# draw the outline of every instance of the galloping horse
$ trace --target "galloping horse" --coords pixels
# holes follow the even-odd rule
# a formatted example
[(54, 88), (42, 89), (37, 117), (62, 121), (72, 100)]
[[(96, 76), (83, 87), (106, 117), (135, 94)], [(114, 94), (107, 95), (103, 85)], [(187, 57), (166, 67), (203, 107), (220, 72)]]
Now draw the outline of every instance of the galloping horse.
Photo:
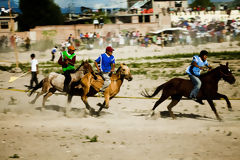
[(120, 88), (124, 80), (125, 79), (129, 81), (131, 81), (133, 79), (129, 69), (127, 65), (123, 64), (122, 63), (118, 69), (117, 68), (116, 74), (112, 74), (111, 79), (111, 83), (106, 89), (104, 93), (105, 100), (102, 105), (101, 103), (97, 104), (101, 107), (99, 109), (96, 113), (94, 109), (90, 107), (89, 103), (88, 105), (87, 97), (93, 96), (97, 93), (98, 93), (104, 82), (101, 76), (99, 75), (97, 75), (97, 79), (94, 79), (92, 74), (88, 73), (82, 78), (80, 83), (81, 83), (80, 87), (76, 88), (70, 88), (71, 92), (69, 92), (68, 97), (68, 102), (70, 103), (73, 95), (80, 95), (82, 100), (86, 106), (86, 108), (91, 108), (90, 112), (91, 114), (99, 114), (102, 109), (105, 108), (109, 108), (109, 100), (116, 96), (117, 94), (120, 90)]
[[(44, 94), (45, 94), (43, 98), (42, 106), (41, 110), (42, 109), (45, 107), (45, 103), (48, 97), (49, 97), (55, 93), (57, 91), (63, 92), (64, 82), (65, 77), (64, 75), (53, 72), (51, 72), (47, 77), (42, 80), (39, 84), (32, 89), (31, 88), (29, 96), (31, 96), (37, 89), (42, 88), (41, 92), (37, 93), (36, 97), (29, 103), (34, 104), (39, 97)], [(71, 81), (69, 85), (70, 85), (74, 82), (76, 82), (80, 80), (86, 73), (89, 73), (94, 75), (92, 67), (87, 61), (83, 61), (81, 65), (75, 70), (75, 73), (71, 73)]]
[[(218, 93), (218, 82), (222, 79), (231, 84), (235, 84), (235, 77), (233, 76), (231, 71), (228, 66), (228, 62), (227, 61), (226, 65), (221, 65), (214, 69), (213, 70), (201, 75), (200, 78), (202, 82), (202, 85), (197, 96), (198, 99), (206, 99), (208, 102), (211, 108), (215, 114), (217, 119), (220, 121), (221, 119), (218, 114), (214, 104), (212, 100), (217, 99), (224, 98), (227, 103), (227, 106), (230, 111), (232, 110), (231, 104), (227, 96), (222, 94)], [(161, 90), (163, 90), (162, 94), (159, 100), (155, 103), (153, 108), (152, 109), (152, 116), (154, 113), (154, 111), (158, 105), (164, 101), (165, 101), (170, 95), (172, 100), (171, 102), (167, 107), (170, 114), (173, 119), (175, 119), (175, 117), (172, 111), (172, 108), (181, 100), (182, 96), (189, 97), (191, 91), (193, 87), (193, 83), (189, 80), (178, 78), (173, 78), (167, 82), (157, 87), (157, 88), (153, 94), (149, 95), (146, 91), (141, 93), (145, 97), (153, 97), (157, 95), (160, 91)]]

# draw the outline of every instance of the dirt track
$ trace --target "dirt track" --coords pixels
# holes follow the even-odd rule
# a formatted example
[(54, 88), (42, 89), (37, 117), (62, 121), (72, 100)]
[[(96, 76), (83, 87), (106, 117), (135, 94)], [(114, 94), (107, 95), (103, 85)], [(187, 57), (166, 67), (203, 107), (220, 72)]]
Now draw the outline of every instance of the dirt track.
[[(240, 146), (240, 100), (231, 100), (234, 112), (228, 112), (225, 100), (215, 101), (218, 112), (223, 119), (223, 122), (217, 121), (215, 115), (205, 100), (205, 105), (199, 105), (193, 101), (182, 100), (178, 105), (173, 108), (174, 113), (177, 117), (177, 121), (169, 117), (166, 107), (170, 101), (166, 101), (159, 106), (156, 110), (156, 115), (153, 117), (146, 116), (157, 99), (136, 99), (118, 98), (110, 100), (110, 108), (103, 111), (99, 117), (95, 117), (89, 116), (85, 109), (80, 97), (74, 97), (71, 104), (72, 110), (69, 118), (63, 116), (64, 108), (66, 104), (66, 97), (62, 95), (53, 95), (46, 104), (46, 110), (42, 112), (38, 109), (41, 107), (42, 97), (33, 105), (28, 103), (34, 97), (28, 97), (26, 93), (0, 89), (0, 160), (12, 159), (11, 157), (27, 160), (83, 160), (87, 159), (94, 160), (124, 160), (199, 160), (239, 160), (240, 156), (239, 148)], [(140, 91), (145, 88), (154, 88), (165, 81), (164, 79), (154, 80), (144, 78), (140, 76), (134, 76), (133, 81), (129, 82), (125, 81), (118, 96), (135, 96), (140, 97)], [(24, 85), (29, 83), (30, 74), (10, 84), (7, 82), (12, 74), (1, 71), (0, 74), (1, 80), (0, 84), (2, 88), (12, 87), (21, 89), (25, 89)], [(229, 88), (237, 90), (237, 86), (233, 86), (221, 80), (219, 92), (231, 97), (233, 93)], [(89, 99), (89, 104), (97, 109), (96, 103), (104, 101), (102, 98), (94, 97)], [(39, 79), (44, 78), (40, 74)]]

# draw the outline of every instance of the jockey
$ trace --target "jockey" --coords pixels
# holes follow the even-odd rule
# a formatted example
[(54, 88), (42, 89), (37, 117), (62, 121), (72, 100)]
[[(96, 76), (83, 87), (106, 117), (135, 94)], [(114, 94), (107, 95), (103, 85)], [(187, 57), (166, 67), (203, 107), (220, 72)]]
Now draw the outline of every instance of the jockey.
[(76, 54), (74, 53), (75, 49), (74, 46), (69, 46), (68, 49), (68, 54), (67, 51), (64, 51), (62, 52), (60, 57), (58, 61), (59, 64), (62, 65), (63, 74), (65, 77), (64, 83), (64, 87), (63, 91), (68, 92), (69, 90), (69, 84), (71, 80), (71, 78), (70, 74), (73, 73), (74, 73), (75, 69), (74, 65), (76, 60)]
[(111, 81), (110, 78), (113, 71), (114, 73), (115, 65), (115, 59), (113, 55), (112, 54), (114, 50), (111, 46), (107, 46), (109, 47), (106, 47), (106, 52), (102, 54), (96, 59), (94, 63), (96, 67), (98, 72), (101, 73), (102, 73), (102, 75), (104, 79), (104, 83), (101, 89), (100, 88), (100, 92), (104, 92), (106, 88), (110, 85)]
[(206, 50), (202, 50), (199, 55), (199, 56), (197, 55), (193, 56), (193, 59), (191, 64), (186, 70), (186, 72), (190, 78), (194, 86), (194, 87), (191, 92), (189, 97), (197, 102), (201, 104), (203, 104), (202, 100), (198, 99), (197, 98), (198, 93), (201, 87), (201, 80), (199, 78), (201, 70), (204, 70), (204, 66), (207, 66), (210, 70), (211, 68), (212, 67), (208, 64), (207, 59), (208, 52)]

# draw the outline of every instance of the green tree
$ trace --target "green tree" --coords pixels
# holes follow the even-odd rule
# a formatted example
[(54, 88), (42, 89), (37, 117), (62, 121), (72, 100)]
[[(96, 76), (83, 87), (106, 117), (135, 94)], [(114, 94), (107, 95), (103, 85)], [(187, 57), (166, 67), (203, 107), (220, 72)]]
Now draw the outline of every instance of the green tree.
[(236, 7), (240, 6), (240, 1), (239, 0), (235, 0), (231, 3), (231, 7), (234, 9), (236, 9)]
[(64, 24), (63, 23), (64, 19), (59, 6), (55, 4), (53, 0), (20, 0), (19, 3), (19, 7), (22, 13), (19, 17), (19, 30), (22, 31), (27, 31), (30, 29), (36, 27), (34, 26), (54, 25)]
[(210, 7), (214, 5), (211, 1), (210, 3), (210, 0), (194, 0), (194, 2), (189, 6), (194, 7), (196, 7), (200, 6), (205, 8), (210, 6)]

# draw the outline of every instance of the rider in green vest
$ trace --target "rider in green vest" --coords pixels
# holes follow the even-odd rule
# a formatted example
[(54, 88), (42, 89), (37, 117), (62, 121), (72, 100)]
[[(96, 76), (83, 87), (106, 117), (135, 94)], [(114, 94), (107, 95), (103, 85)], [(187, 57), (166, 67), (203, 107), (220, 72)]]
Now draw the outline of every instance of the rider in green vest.
[(67, 51), (63, 51), (61, 54), (60, 59), (59, 57), (58, 63), (62, 66), (63, 74), (65, 77), (64, 83), (64, 87), (63, 91), (68, 92), (69, 90), (69, 84), (71, 80), (71, 75), (69, 74), (74, 73), (75, 69), (74, 65), (76, 60), (76, 54), (74, 53), (75, 49), (74, 46), (69, 46), (68, 49), (68, 53)]

